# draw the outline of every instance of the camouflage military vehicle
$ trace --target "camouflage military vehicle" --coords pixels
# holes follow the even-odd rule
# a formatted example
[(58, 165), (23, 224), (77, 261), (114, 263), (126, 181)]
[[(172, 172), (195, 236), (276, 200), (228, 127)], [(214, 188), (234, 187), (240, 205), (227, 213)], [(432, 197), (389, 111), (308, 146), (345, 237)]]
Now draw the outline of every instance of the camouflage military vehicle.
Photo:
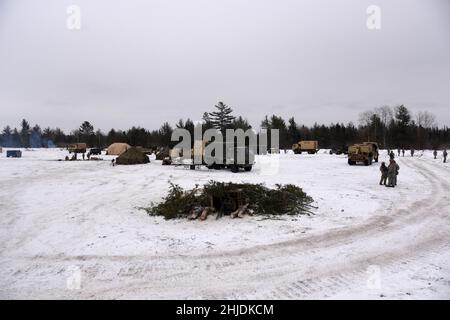
[[(201, 157), (201, 163), (209, 168), (207, 169), (229, 169), (235, 173), (242, 169), (246, 171), (251, 171), (254, 163), (255, 163), (255, 156), (248, 146), (238, 146), (233, 143), (226, 143), (228, 142), (218, 143), (217, 147), (222, 149), (222, 156), (219, 160), (216, 155), (208, 155), (205, 153), (206, 141), (195, 141), (193, 151), (193, 157)], [(239, 159), (239, 155), (243, 155), (243, 159)], [(191, 165), (191, 169), (195, 169), (195, 165)], [(241, 162), (238, 160), (244, 160)]]
[(295, 154), (301, 154), (302, 152), (306, 152), (309, 154), (313, 154), (317, 153), (319, 149), (318, 146), (318, 141), (299, 141), (299, 142), (293, 145), (292, 148)]
[(91, 155), (101, 155), (102, 153), (102, 149), (100, 148), (92, 148), (90, 149), (88, 154)]
[(373, 142), (363, 142), (365, 143), (355, 144), (350, 146), (348, 150), (348, 165), (354, 165), (359, 162), (363, 163), (367, 166), (372, 164), (373, 161), (378, 162), (379, 152), (379, 148), (377, 143)]
[(75, 144), (70, 144), (67, 148), (67, 149), (69, 152), (70, 153), (76, 153), (74, 154), (81, 153), (86, 153), (87, 146), (86, 143), (73, 143)]

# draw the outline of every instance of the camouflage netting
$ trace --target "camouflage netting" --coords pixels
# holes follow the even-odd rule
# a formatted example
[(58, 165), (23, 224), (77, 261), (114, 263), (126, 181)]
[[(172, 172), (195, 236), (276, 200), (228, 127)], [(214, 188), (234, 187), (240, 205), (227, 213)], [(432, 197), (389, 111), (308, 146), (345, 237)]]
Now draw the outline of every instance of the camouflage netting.
[(214, 207), (214, 211), (220, 216), (223, 214), (228, 214), (242, 205), (246, 205), (246, 212), (255, 215), (283, 215), (312, 214), (311, 210), (315, 208), (312, 204), (314, 200), (304, 192), (301, 188), (291, 184), (283, 185), (278, 185), (273, 189), (268, 188), (261, 184), (240, 183), (240, 184), (211, 181), (202, 188), (196, 187), (190, 190), (183, 190), (180, 186), (170, 183), (170, 188), (168, 194), (160, 204), (153, 204), (148, 208), (144, 208), (149, 215), (163, 216), (167, 219), (190, 217), (189, 216), (193, 208), (203, 207)]
[(116, 164), (121, 165), (125, 165), (144, 164), (149, 163), (150, 161), (148, 157), (138, 149), (134, 147), (133, 147), (129, 149), (124, 153), (116, 158)]

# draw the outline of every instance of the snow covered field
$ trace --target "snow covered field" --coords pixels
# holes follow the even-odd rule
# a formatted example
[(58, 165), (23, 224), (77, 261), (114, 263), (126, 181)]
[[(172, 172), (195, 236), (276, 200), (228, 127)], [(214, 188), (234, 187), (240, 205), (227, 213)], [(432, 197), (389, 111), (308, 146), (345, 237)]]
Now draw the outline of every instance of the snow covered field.
[[(254, 171), (235, 174), (228, 171), (202, 170), (191, 171), (183, 167), (163, 166), (156, 160), (146, 165), (112, 167), (108, 156), (102, 156), (104, 161), (57, 162), (68, 153), (60, 150), (24, 150), (22, 159), (7, 159), (5, 148), (0, 157), (0, 298), (141, 298), (145, 299), (192, 298), (296, 299), (303, 298), (427, 298), (450, 299), (450, 163), (442, 164), (441, 152), (435, 161), (430, 151), (397, 159), (400, 166), (399, 185), (395, 189), (379, 186), (378, 163), (368, 167), (347, 165), (346, 156), (330, 155), (323, 151), (316, 155), (284, 154), (258, 157)], [(275, 219), (264, 219), (259, 216), (236, 219), (211, 217), (204, 222), (180, 220), (166, 221), (158, 217), (150, 217), (139, 208), (161, 200), (171, 181), (187, 188), (212, 180), (262, 182), (269, 186), (279, 183), (292, 183), (300, 186), (315, 199), (318, 208), (313, 216), (288, 216)], [(381, 161), (387, 160), (386, 152), (382, 151)]]

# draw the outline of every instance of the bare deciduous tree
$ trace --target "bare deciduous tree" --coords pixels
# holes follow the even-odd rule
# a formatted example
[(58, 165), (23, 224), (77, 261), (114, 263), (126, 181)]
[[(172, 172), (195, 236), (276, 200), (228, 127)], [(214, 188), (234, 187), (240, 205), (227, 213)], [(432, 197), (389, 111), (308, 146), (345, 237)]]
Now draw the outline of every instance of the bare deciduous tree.
[(358, 121), (361, 126), (368, 126), (371, 124), (371, 120), (373, 116), (376, 113), (372, 110), (368, 110), (361, 113), (359, 115)]
[(436, 126), (437, 125), (436, 118), (433, 114), (427, 111), (422, 111), (424, 112), (418, 112), (416, 116), (416, 120), (417, 124), (418, 125), (424, 128), (431, 128)]
[(393, 112), (391, 107), (389, 106), (383, 106), (375, 109), (375, 113), (377, 114), (383, 125), (383, 146), (385, 149), (386, 145), (386, 140), (387, 128), (393, 119)]
[(379, 117), (381, 121), (386, 127), (389, 125), (393, 118), (393, 112), (391, 107), (389, 106), (383, 106), (375, 109), (375, 112)]

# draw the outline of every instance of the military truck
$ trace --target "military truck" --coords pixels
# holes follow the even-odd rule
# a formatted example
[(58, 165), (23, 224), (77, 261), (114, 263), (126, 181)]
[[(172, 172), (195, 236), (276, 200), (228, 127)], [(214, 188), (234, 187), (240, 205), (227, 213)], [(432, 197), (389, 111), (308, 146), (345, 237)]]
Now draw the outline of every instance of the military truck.
[(67, 148), (67, 149), (69, 152), (70, 153), (76, 153), (74, 154), (81, 153), (86, 153), (87, 146), (86, 143), (73, 143), (75, 144), (70, 144)]
[(318, 141), (299, 141), (298, 143), (294, 144), (293, 143), (292, 150), (293, 150), (295, 154), (301, 154), (302, 152), (306, 152), (309, 154), (313, 154), (317, 153), (319, 149), (318, 146)]
[(348, 165), (354, 165), (359, 162), (363, 163), (367, 166), (372, 164), (373, 161), (378, 162), (379, 152), (379, 148), (377, 143), (373, 142), (363, 142), (365, 143), (355, 144), (350, 146), (348, 150)]
[[(205, 152), (205, 148), (207, 144), (205, 141), (194, 141), (193, 156), (198, 162), (198, 157), (201, 157), (201, 163), (209, 169), (229, 169), (235, 173), (242, 169), (246, 171), (251, 171), (255, 160), (254, 154), (248, 146), (237, 146), (236, 144), (224, 142), (220, 143), (216, 142), (216, 148), (222, 148), (223, 155), (220, 159), (215, 155), (207, 155)], [(240, 153), (244, 156), (243, 162), (241, 164), (238, 157)], [(191, 169), (195, 169), (195, 164), (191, 165)]]

